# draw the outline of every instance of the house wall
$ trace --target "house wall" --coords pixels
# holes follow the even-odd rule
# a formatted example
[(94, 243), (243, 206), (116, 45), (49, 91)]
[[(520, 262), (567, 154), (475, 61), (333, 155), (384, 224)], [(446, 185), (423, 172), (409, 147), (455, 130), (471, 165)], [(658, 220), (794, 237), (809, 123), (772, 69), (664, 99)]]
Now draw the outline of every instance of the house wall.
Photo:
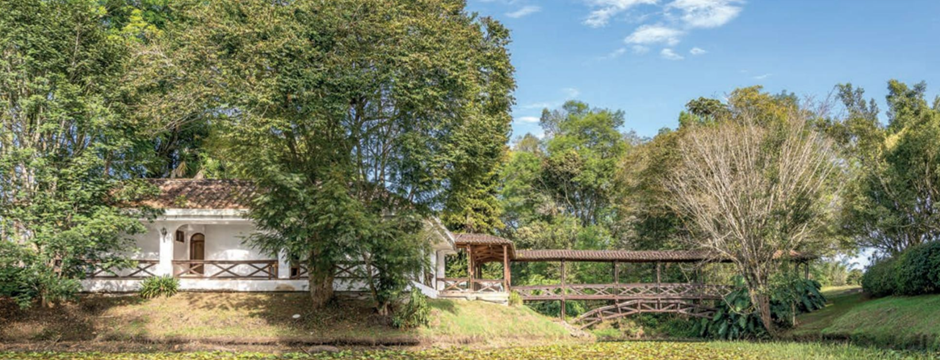
[[(184, 277), (180, 279), (180, 289), (191, 291), (308, 291), (307, 279), (289, 279), (290, 270), (285, 258), (263, 254), (245, 243), (245, 239), (256, 229), (252, 223), (237, 214), (217, 214), (215, 210), (174, 210), (170, 209), (164, 218), (145, 222), (146, 233), (132, 236), (137, 248), (129, 254), (132, 259), (159, 261), (142, 274), (139, 270), (133, 279), (95, 278), (81, 281), (86, 292), (131, 292), (139, 290), (142, 278), (151, 273), (157, 275), (168, 275), (184, 273), (189, 263), (176, 264), (172, 261), (189, 260), (191, 239), (194, 234), (201, 233), (205, 236), (205, 260), (278, 260), (278, 270), (274, 279), (214, 279), (195, 277)], [(338, 291), (361, 291), (366, 288), (364, 282), (354, 279), (336, 279), (333, 287)], [(434, 251), (429, 254), (432, 268), (442, 269), (444, 264), (438, 264), (439, 259), (437, 253), (441, 251), (453, 251), (452, 243), (445, 240), (433, 243)], [(413, 285), (429, 296), (436, 296), (434, 280), (429, 284), (417, 284)], [(248, 265), (237, 265), (229, 270), (239, 274), (248, 274), (256, 270)], [(207, 264), (204, 272), (208, 275), (219, 272), (219, 267)], [(139, 269), (125, 269), (116, 272), (118, 276), (128, 276)], [(178, 229), (184, 232), (184, 242), (175, 242), (175, 233)], [(433, 279), (444, 274), (428, 274), (427, 278)], [(162, 235), (164, 228), (167, 235)]]

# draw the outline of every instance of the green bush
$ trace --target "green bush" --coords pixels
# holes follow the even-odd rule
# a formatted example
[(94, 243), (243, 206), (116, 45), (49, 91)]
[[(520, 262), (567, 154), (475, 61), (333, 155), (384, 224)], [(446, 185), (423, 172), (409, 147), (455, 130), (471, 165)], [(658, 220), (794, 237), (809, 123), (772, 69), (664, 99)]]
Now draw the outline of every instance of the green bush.
[(523, 300), (520, 294), (514, 291), (509, 294), (508, 301), (508, 305), (511, 306), (520, 306), (523, 304)]
[(883, 259), (870, 266), (862, 277), (861, 281), (864, 291), (874, 297), (880, 297), (892, 295), (904, 295), (909, 296), (927, 294), (940, 293), (940, 242), (931, 242), (909, 248), (894, 258)]
[(400, 309), (393, 314), (392, 319), (393, 326), (400, 328), (415, 328), (421, 326), (427, 326), (430, 320), (430, 307), (425, 296), (419, 291), (415, 289), (411, 291), (410, 300), (403, 305)]
[(144, 280), (141, 285), (141, 289), (139, 293), (141, 297), (147, 299), (162, 296), (169, 297), (175, 295), (178, 291), (179, 287), (179, 283), (178, 279), (168, 276), (158, 276), (150, 277)]
[(940, 273), (936, 266), (940, 264), (940, 242), (932, 242), (912, 247), (904, 251), (899, 257), (895, 269), (895, 294), (900, 295), (916, 295), (936, 293), (940, 288), (940, 283), (937, 278)]
[[(715, 316), (710, 319), (703, 319), (696, 327), (700, 336), (716, 338), (728, 340), (761, 338), (766, 336), (767, 332), (753, 303), (747, 288), (740, 277), (736, 277), (736, 290), (725, 297), (724, 301), (718, 304)], [(793, 317), (801, 313), (811, 312), (822, 308), (826, 305), (826, 300), (820, 290), (822, 285), (815, 280), (793, 278), (775, 286), (770, 296), (771, 316), (776, 326), (791, 327)]]
[(895, 293), (896, 283), (896, 260), (892, 258), (888, 258), (877, 261), (869, 267), (863, 276), (861, 282), (864, 291), (871, 296), (876, 297), (881, 297), (891, 295)]

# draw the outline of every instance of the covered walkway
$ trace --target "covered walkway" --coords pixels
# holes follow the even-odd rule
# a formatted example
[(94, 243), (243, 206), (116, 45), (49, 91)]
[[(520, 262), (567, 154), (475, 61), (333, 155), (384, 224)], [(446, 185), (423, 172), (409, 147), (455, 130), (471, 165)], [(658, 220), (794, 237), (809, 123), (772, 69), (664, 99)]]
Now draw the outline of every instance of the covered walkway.
[[(696, 317), (710, 317), (714, 312), (714, 304), (730, 292), (731, 286), (723, 284), (708, 284), (694, 281), (678, 282), (663, 282), (663, 270), (672, 264), (683, 263), (690, 264), (729, 263), (729, 259), (722, 259), (700, 251), (636, 251), (614, 250), (516, 250), (511, 241), (491, 235), (471, 234), (460, 234), (455, 237), (457, 248), (465, 252), (468, 260), (466, 277), (437, 279), (445, 285), (441, 292), (442, 297), (476, 298), (500, 301), (507, 299), (509, 292), (516, 292), (526, 301), (560, 301), (561, 315), (565, 319), (565, 303), (570, 300), (590, 301), (598, 306), (576, 318), (576, 322), (586, 327), (605, 320), (641, 313), (678, 313)], [(531, 263), (535, 262), (553, 262), (559, 264), (560, 274), (557, 284), (513, 286), (511, 282), (511, 263)], [(577, 262), (606, 263), (610, 264), (612, 282), (596, 284), (570, 284), (567, 274), (567, 267)], [(645, 264), (655, 267), (653, 282), (625, 283), (620, 282), (623, 264)], [(483, 279), (482, 265), (491, 262), (502, 262), (503, 274), (502, 279)], [(791, 253), (787, 258), (804, 266), (804, 272), (808, 272), (808, 261), (814, 257)]]

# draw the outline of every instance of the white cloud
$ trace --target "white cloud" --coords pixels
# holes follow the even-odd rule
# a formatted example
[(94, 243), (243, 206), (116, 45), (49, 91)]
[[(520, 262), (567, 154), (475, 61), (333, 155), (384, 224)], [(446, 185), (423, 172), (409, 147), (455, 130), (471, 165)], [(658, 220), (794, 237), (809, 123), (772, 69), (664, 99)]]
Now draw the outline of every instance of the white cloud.
[(566, 99), (571, 99), (576, 98), (579, 94), (580, 96), (580, 92), (578, 89), (574, 88), (563, 88), (562, 90), (566, 95)]
[(767, 78), (771, 76), (773, 74), (769, 73), (765, 73), (765, 74), (754, 76), (753, 79), (758, 80), (762, 80)]
[(695, 28), (712, 28), (721, 26), (736, 18), (743, 8), (736, 4), (743, 2), (740, 0), (676, 0), (666, 6), (667, 11), (671, 9), (677, 9), (681, 14), (679, 18), (688, 26)]
[(683, 31), (660, 25), (644, 25), (639, 27), (630, 35), (625, 40), (626, 43), (635, 44), (649, 44), (664, 43), (670, 46), (673, 46), (679, 43), (679, 38), (683, 35)]
[(540, 119), (539, 117), (531, 116), (524, 116), (514, 119), (519, 122), (532, 123), (537, 123), (541, 120)]
[(615, 50), (604, 56), (599, 57), (598, 59), (601, 60), (609, 60), (617, 58), (621, 56), (626, 53), (627, 49), (624, 47), (622, 47)]
[(678, 54), (671, 49), (667, 48), (663, 48), (661, 52), (661, 56), (665, 59), (672, 60), (680, 60), (684, 59), (684, 57)]
[(639, 54), (643, 54), (648, 52), (649, 50), (649, 48), (645, 46), (639, 45), (633, 45), (631, 48), (634, 53)]
[(507, 13), (506, 16), (513, 18), (519, 18), (541, 11), (541, 7), (533, 5), (527, 5), (513, 12)]
[(656, 4), (659, 0), (590, 0), (589, 2), (595, 10), (590, 13), (587, 19), (583, 23), (594, 28), (606, 26), (611, 18), (637, 5), (646, 4)]
[(555, 107), (556, 103), (548, 102), (538, 102), (536, 103), (532, 103), (525, 105), (521, 106), (521, 108), (526, 109), (538, 109), (551, 108)]
[(698, 47), (693, 47), (690, 51), (689, 50), (690, 54), (695, 56), (700, 55), (707, 53), (707, 51)]

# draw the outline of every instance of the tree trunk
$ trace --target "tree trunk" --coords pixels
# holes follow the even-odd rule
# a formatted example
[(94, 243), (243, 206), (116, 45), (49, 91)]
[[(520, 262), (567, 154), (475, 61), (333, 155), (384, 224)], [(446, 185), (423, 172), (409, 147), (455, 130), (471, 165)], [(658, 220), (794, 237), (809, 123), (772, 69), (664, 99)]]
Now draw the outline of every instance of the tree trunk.
[(763, 294), (752, 294), (752, 299), (758, 310), (761, 319), (768, 333), (772, 338), (776, 338), (777, 334), (772, 318), (770, 304), (770, 296)]
[(316, 261), (308, 261), (308, 278), (309, 290), (312, 302), (312, 306), (316, 309), (324, 308), (333, 297), (334, 291), (333, 286), (335, 273), (334, 264), (332, 262)]

